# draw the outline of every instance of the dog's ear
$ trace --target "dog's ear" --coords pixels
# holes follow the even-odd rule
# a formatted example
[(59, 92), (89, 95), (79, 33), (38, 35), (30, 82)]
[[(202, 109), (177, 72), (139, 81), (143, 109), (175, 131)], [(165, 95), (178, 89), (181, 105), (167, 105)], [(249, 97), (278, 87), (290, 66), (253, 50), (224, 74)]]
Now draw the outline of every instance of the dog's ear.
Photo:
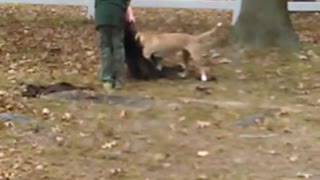
[(142, 33), (138, 32), (137, 32), (135, 36), (136, 37), (134, 38), (142, 44), (144, 44), (144, 37)]

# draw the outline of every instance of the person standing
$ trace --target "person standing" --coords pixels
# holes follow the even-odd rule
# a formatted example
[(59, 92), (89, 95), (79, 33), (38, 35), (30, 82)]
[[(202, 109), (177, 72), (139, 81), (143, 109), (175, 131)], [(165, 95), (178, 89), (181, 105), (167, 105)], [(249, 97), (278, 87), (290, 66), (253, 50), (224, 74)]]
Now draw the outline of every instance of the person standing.
[(124, 31), (126, 19), (127, 11), (131, 0), (95, 0), (95, 23), (96, 29), (99, 34), (98, 44), (100, 52), (101, 58), (101, 64), (100, 68), (99, 77), (103, 84), (104, 89), (108, 91), (115, 89), (120, 89), (123, 85), (125, 65), (124, 37)]

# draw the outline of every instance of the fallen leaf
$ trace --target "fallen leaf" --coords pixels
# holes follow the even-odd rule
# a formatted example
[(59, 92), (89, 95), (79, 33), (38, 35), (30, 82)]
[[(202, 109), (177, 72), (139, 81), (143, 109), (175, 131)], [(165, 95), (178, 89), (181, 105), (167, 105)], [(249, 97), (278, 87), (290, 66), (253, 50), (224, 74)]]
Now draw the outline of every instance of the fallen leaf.
[(52, 132), (57, 133), (61, 133), (62, 131), (62, 130), (59, 125), (57, 125), (51, 128), (51, 130)]
[(89, 134), (81, 132), (78, 134), (82, 137), (88, 137), (89, 135)]
[(180, 116), (182, 117), (179, 117), (178, 121), (181, 122), (186, 120), (186, 117), (184, 116)]
[(197, 121), (197, 124), (198, 128), (205, 128), (211, 126), (211, 122), (205, 121)]
[(209, 152), (207, 151), (198, 151), (197, 154), (199, 157), (205, 157), (209, 155)]
[(42, 165), (38, 165), (34, 168), (37, 170), (43, 170), (44, 168), (44, 166)]
[(168, 156), (167, 154), (159, 153), (158, 153), (154, 155), (153, 158), (155, 161), (161, 161), (165, 160)]
[(108, 142), (106, 143), (101, 146), (102, 149), (110, 149), (117, 145), (117, 141), (113, 140), (114, 141)]
[(292, 162), (296, 162), (298, 160), (298, 156), (297, 155), (293, 155), (289, 157), (289, 161)]
[(169, 109), (175, 111), (179, 109), (180, 107), (181, 106), (177, 103), (172, 103), (168, 104)]
[(279, 154), (277, 151), (273, 150), (270, 150), (266, 152), (269, 154), (274, 155)]
[(46, 116), (50, 114), (50, 110), (47, 108), (43, 108), (42, 111), (42, 115), (45, 115)]
[(223, 58), (219, 60), (218, 63), (219, 64), (228, 64), (232, 63), (232, 61), (226, 58)]
[(2, 90), (0, 90), (0, 96), (8, 96), (8, 93), (6, 91)]
[(62, 120), (67, 121), (69, 121), (72, 117), (71, 113), (65, 112), (67, 113), (64, 113), (63, 117), (62, 115)]
[(302, 178), (308, 179), (312, 177), (314, 175), (310, 173), (298, 172), (296, 175), (297, 177)]
[(205, 174), (201, 174), (197, 176), (197, 180), (206, 180), (210, 178)]
[(307, 56), (303, 54), (299, 54), (298, 57), (300, 60), (308, 60), (308, 56)]
[(121, 168), (113, 168), (109, 170), (110, 174), (113, 175), (117, 175), (124, 172), (125, 171)]
[(120, 118), (123, 119), (127, 117), (127, 112), (124, 110), (122, 110), (119, 115)]
[(64, 141), (64, 138), (59, 136), (55, 138), (55, 139), (58, 144), (58, 145), (62, 145)]
[(3, 158), (5, 155), (3, 152), (0, 152), (0, 158)]
[(7, 121), (4, 123), (5, 127), (12, 128), (14, 127), (14, 123), (10, 121)]
[(86, 51), (86, 55), (91, 56), (95, 54), (95, 52), (93, 51)]

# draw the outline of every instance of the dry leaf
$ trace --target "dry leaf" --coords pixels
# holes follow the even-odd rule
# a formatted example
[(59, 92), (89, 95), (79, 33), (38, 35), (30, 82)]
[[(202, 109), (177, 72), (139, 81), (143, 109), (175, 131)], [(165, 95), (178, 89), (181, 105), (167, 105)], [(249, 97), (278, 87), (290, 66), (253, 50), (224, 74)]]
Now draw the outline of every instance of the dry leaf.
[(205, 174), (201, 174), (197, 176), (197, 180), (206, 180), (210, 178)]
[(228, 64), (232, 63), (232, 61), (226, 58), (223, 58), (219, 60), (218, 63), (219, 64)]
[(55, 138), (55, 139), (59, 146), (63, 145), (64, 141), (64, 138), (59, 136)]
[(46, 116), (50, 114), (50, 110), (47, 108), (43, 108), (42, 111), (42, 115), (45, 115)]
[(169, 104), (168, 105), (169, 109), (170, 109), (174, 111), (178, 110), (180, 107), (181, 106), (177, 103), (171, 103)]
[[(210, 56), (210, 58), (214, 59), (220, 57), (221, 55), (221, 54), (216, 52), (212, 52)], [(219, 60), (218, 63), (219, 65), (221, 62), (221, 60)], [(224, 57), (223, 59), (225, 59)], [(223, 64), (223, 63), (222, 62), (222, 64)]]
[(122, 110), (119, 115), (120, 118), (122, 119), (127, 117), (127, 112), (124, 110)]
[(38, 165), (34, 168), (37, 170), (43, 170), (44, 168), (44, 166), (42, 165)]
[(117, 175), (124, 172), (124, 170), (120, 168), (112, 168), (114, 169), (110, 169), (109, 171), (111, 175)]
[(82, 137), (88, 137), (89, 135), (89, 134), (81, 132), (78, 134)]
[(199, 157), (205, 157), (209, 155), (209, 152), (207, 151), (198, 151), (197, 154)]
[(106, 143), (101, 146), (102, 149), (110, 149), (117, 145), (117, 141), (116, 140), (112, 140), (114, 141), (108, 142)]
[(184, 116), (180, 116), (182, 117), (179, 117), (178, 121), (181, 122), (181, 121), (185, 121), (186, 119), (186, 117)]
[(198, 128), (205, 128), (211, 126), (211, 122), (205, 121), (197, 121), (197, 124)]
[(0, 152), (0, 158), (3, 158), (5, 155), (3, 152)]
[(0, 96), (8, 96), (8, 93), (6, 91), (2, 90), (0, 90)]
[(279, 154), (277, 151), (273, 150), (270, 150), (266, 152), (269, 154), (274, 155)]
[(12, 128), (14, 128), (14, 123), (10, 121), (5, 121), (7, 122), (4, 122), (5, 127)]
[(299, 157), (297, 155), (293, 155), (289, 157), (289, 161), (292, 162), (296, 162), (297, 161)]
[(302, 178), (308, 179), (312, 177), (314, 175), (310, 173), (298, 172), (296, 175), (297, 177)]
[(303, 54), (299, 54), (298, 57), (300, 60), (308, 60), (308, 57), (307, 56)]
[(154, 155), (153, 158), (155, 161), (162, 161), (166, 159), (167, 157), (167, 155), (162, 153), (158, 153)]
[(62, 130), (59, 125), (55, 125), (57, 126), (51, 128), (51, 131), (55, 133), (61, 133), (62, 131)]
[(176, 127), (175, 124), (169, 124), (169, 128), (173, 131), (176, 131)]
[(86, 55), (91, 56), (95, 54), (95, 52), (93, 51), (86, 51)]
[(62, 120), (69, 121), (72, 117), (72, 115), (71, 114), (67, 112), (68, 113), (64, 113), (63, 117), (62, 115)]

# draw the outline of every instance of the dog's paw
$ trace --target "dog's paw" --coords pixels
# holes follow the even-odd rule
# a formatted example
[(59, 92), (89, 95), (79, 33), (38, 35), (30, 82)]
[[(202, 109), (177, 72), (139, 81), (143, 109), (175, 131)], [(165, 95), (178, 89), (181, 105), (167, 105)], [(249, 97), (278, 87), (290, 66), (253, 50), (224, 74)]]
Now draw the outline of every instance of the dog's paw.
[(212, 76), (207, 76), (207, 79), (208, 80), (204, 81), (205, 79), (204, 80), (200, 77), (202, 76), (197, 76), (196, 79), (197, 81), (205, 82), (209, 82), (213, 81), (218, 82), (218, 80), (216, 76), (214, 76), (210, 75)]
[(187, 73), (185, 72), (182, 72), (178, 73), (179, 77), (182, 78), (186, 78), (187, 77)]
[(209, 80), (208, 79), (207, 75), (203, 74), (201, 76), (201, 81), (205, 82)]
[(158, 71), (162, 71), (163, 70), (163, 66), (161, 64), (157, 64), (156, 67), (156, 68)]

